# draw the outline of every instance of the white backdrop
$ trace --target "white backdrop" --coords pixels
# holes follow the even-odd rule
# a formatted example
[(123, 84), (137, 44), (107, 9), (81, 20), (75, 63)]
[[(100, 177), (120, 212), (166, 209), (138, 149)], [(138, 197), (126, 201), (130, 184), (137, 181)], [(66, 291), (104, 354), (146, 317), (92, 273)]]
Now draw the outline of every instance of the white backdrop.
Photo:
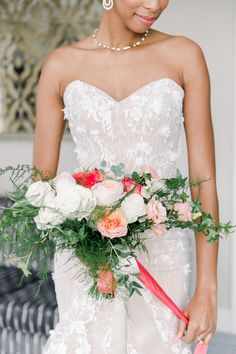
[[(217, 176), (221, 219), (225, 221), (234, 218), (236, 224), (236, 187), (233, 192), (233, 177), (234, 167), (233, 143), (236, 138), (236, 129), (234, 125), (234, 102), (233, 95), (234, 73), (234, 62), (236, 58), (233, 45), (235, 40), (234, 25), (236, 17), (234, 0), (228, 0), (224, 2), (220, 0), (170, 0), (170, 5), (168, 9), (156, 23), (155, 28), (171, 33), (185, 35), (200, 44), (205, 54), (211, 78), (212, 90), (212, 109), (216, 148)], [(221, 242), (219, 262), (219, 310), (218, 329), (226, 331), (236, 331), (236, 323), (234, 317), (236, 317), (236, 286), (232, 282), (235, 278), (236, 260), (232, 256), (236, 251), (236, 243), (232, 241)], [(0, 136), (0, 166), (21, 163), (32, 163), (32, 136), (10, 136)], [(73, 144), (69, 136), (63, 139), (59, 170), (72, 169), (76, 166), (76, 160), (73, 151)], [(0, 188), (0, 194), (4, 193), (9, 187), (6, 180), (1, 179)], [(186, 170), (186, 148), (179, 165)]]

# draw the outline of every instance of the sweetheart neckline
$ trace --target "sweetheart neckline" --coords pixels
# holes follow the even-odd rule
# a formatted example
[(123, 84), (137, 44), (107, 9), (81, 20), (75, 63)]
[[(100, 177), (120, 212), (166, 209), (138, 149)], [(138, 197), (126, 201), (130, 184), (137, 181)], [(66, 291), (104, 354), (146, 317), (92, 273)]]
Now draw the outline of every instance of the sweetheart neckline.
[(168, 81), (170, 82), (180, 89), (183, 95), (184, 95), (185, 92), (182, 86), (178, 84), (175, 80), (168, 77), (164, 77), (159, 79), (155, 79), (139, 87), (139, 88), (132, 92), (127, 96), (120, 100), (116, 100), (114, 97), (109, 94), (104, 90), (92, 84), (86, 82), (79, 79), (75, 79), (68, 83), (65, 88), (64, 92), (62, 96), (64, 101), (66, 92), (72, 85), (77, 83), (81, 83), (96, 90), (101, 93), (116, 104), (120, 104), (124, 102), (143, 89), (144, 89), (153, 84), (159, 83), (164, 81)]

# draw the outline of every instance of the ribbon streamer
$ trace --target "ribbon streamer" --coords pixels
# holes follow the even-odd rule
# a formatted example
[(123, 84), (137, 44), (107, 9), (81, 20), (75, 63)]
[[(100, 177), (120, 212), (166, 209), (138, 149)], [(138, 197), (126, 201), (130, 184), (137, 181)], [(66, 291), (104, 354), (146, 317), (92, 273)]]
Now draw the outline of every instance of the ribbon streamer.
[[(140, 274), (137, 277), (153, 295), (154, 295), (172, 311), (179, 319), (183, 321), (188, 325), (189, 321), (189, 320), (184, 314), (170, 298), (164, 291), (161, 287), (148, 271), (138, 260), (136, 257), (136, 261), (139, 269)], [(197, 343), (195, 347), (195, 349), (194, 354), (207, 354), (208, 349), (208, 345), (204, 343)]]

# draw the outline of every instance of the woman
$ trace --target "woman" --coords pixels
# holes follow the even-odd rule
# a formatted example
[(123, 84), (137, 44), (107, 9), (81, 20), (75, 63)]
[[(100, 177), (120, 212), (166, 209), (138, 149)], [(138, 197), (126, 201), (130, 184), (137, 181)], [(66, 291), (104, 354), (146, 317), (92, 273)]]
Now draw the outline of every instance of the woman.
[[(98, 29), (82, 41), (54, 50), (45, 61), (38, 86), (36, 107), (37, 113), (34, 152), (34, 164), (49, 174), (56, 175), (64, 123), (64, 119), (68, 119), (71, 132), (76, 145), (79, 167), (97, 166), (103, 158), (110, 164), (123, 161), (130, 171), (143, 165), (155, 167), (161, 178), (174, 176), (180, 145), (180, 131), (184, 120), (188, 152), (189, 176), (196, 180), (210, 177), (211, 181), (191, 190), (192, 197), (201, 199), (203, 209), (209, 211), (218, 221), (218, 202), (217, 198), (213, 131), (210, 107), (210, 87), (208, 71), (201, 48), (187, 37), (170, 35), (150, 28), (168, 6), (168, 0), (103, 0), (104, 11)], [(68, 254), (62, 253), (56, 255), (54, 277), (58, 303), (60, 320), (45, 346), (44, 353), (77, 354), (87, 353), (134, 354), (191, 353), (190, 345), (192, 341), (203, 341), (208, 343), (214, 334), (216, 325), (217, 257), (218, 247), (207, 243), (204, 235), (196, 233), (197, 271), (196, 289), (192, 298), (188, 299), (189, 281), (189, 260), (190, 256), (189, 235), (185, 231), (169, 230), (165, 236), (159, 238), (151, 232), (147, 233), (148, 238), (146, 242), (149, 253), (149, 259), (143, 254), (139, 256), (144, 264), (172, 298), (190, 319), (187, 329), (183, 322), (176, 319), (173, 314), (147, 291), (143, 291), (143, 297), (132, 296), (126, 306), (121, 300), (97, 302), (88, 297), (86, 286), (74, 277), (83, 265), (70, 259)]]

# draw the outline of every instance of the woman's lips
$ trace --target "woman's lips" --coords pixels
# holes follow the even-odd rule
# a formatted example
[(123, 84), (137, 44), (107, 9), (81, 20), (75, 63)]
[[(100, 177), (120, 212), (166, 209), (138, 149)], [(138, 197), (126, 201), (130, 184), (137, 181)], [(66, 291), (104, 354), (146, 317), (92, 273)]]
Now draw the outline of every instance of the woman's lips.
[(157, 19), (155, 18), (151, 18), (144, 16), (140, 16), (142, 15), (135, 14), (139, 19), (140, 20), (144, 23), (148, 25), (150, 25)]

